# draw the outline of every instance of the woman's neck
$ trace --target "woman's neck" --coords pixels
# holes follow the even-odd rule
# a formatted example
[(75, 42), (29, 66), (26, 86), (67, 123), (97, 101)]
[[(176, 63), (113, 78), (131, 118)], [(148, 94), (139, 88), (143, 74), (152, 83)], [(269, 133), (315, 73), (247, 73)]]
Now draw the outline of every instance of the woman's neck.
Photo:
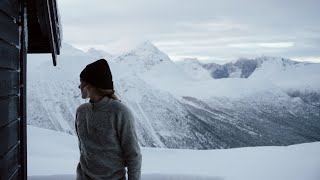
[(104, 96), (95, 95), (94, 95), (90, 97), (90, 101), (94, 103), (99, 101), (104, 98), (102, 97)]

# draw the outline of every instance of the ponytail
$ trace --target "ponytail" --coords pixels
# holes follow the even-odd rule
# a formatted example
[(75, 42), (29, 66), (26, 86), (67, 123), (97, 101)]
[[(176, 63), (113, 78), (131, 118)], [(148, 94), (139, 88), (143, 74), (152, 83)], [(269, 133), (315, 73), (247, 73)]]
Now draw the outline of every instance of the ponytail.
[[(103, 89), (92, 86), (94, 89), (95, 87), (95, 92), (99, 95), (103, 97), (108, 97), (114, 100), (116, 100), (120, 101), (120, 99), (113, 93), (116, 92), (112, 89)], [(91, 86), (91, 84), (88, 84), (88, 86)]]
[(97, 90), (98, 94), (104, 97), (108, 97), (115, 100), (119, 100), (119, 98), (115, 95), (115, 91), (110, 89), (105, 89), (97, 88)]
[(97, 90), (98, 94), (104, 97), (108, 97), (114, 100), (119, 100), (119, 98), (114, 94), (114, 90), (110, 89), (103, 89), (97, 88)]

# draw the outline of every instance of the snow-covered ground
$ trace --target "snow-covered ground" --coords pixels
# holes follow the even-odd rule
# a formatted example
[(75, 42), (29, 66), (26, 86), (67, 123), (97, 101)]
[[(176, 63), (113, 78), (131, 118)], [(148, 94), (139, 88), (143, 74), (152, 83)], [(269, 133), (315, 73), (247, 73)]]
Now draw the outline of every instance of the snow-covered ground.
[[(252, 147), (232, 149), (205, 150), (186, 150), (170, 149), (142, 148), (143, 161), (142, 166), (142, 180), (320, 180), (320, 142), (316, 142), (283, 147)], [(75, 178), (75, 171), (79, 156), (77, 141), (77, 137), (63, 133), (35, 127), (28, 125), (28, 175), (30, 180), (67, 180)]]

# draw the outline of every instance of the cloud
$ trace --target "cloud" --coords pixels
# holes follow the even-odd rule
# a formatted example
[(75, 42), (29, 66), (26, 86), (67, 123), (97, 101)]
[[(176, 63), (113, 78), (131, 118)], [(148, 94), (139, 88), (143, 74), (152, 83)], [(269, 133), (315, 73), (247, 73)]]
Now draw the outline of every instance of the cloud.
[(291, 57), (319, 57), (320, 21), (320, 14), (318, 10), (320, 6), (320, 0), (306, 0), (302, 1), (294, 0), (237, 0), (204, 0), (200, 1), (194, 0), (185, 1), (179, 0), (121, 0), (117, 1), (111, 0), (93, 0), (89, 1), (81, 0), (58, 1), (64, 30), (64, 40), (69, 43), (82, 48), (96, 47), (107, 51), (112, 54), (117, 54), (128, 49), (141, 41), (150, 40), (170, 56), (180, 57), (184, 56), (222, 58), (234, 58), (246, 56), (267, 55)]
[(316, 63), (320, 63), (320, 56), (316, 57), (312, 56), (305, 56), (301, 57), (289, 57), (292, 59), (298, 61), (304, 61)]
[(228, 44), (229, 47), (238, 48), (289, 48), (294, 46), (294, 42), (261, 42), (259, 43), (242, 43), (232, 44)]

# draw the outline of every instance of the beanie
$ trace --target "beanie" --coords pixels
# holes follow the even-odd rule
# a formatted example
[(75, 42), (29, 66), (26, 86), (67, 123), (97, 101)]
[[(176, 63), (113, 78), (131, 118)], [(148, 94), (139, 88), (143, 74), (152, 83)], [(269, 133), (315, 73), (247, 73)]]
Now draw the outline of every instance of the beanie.
[(105, 59), (101, 59), (87, 65), (81, 73), (80, 76), (81, 79), (88, 83), (89, 83), (98, 88), (105, 89), (112, 89), (113, 91), (113, 86), (112, 75), (108, 64), (106, 60)]

